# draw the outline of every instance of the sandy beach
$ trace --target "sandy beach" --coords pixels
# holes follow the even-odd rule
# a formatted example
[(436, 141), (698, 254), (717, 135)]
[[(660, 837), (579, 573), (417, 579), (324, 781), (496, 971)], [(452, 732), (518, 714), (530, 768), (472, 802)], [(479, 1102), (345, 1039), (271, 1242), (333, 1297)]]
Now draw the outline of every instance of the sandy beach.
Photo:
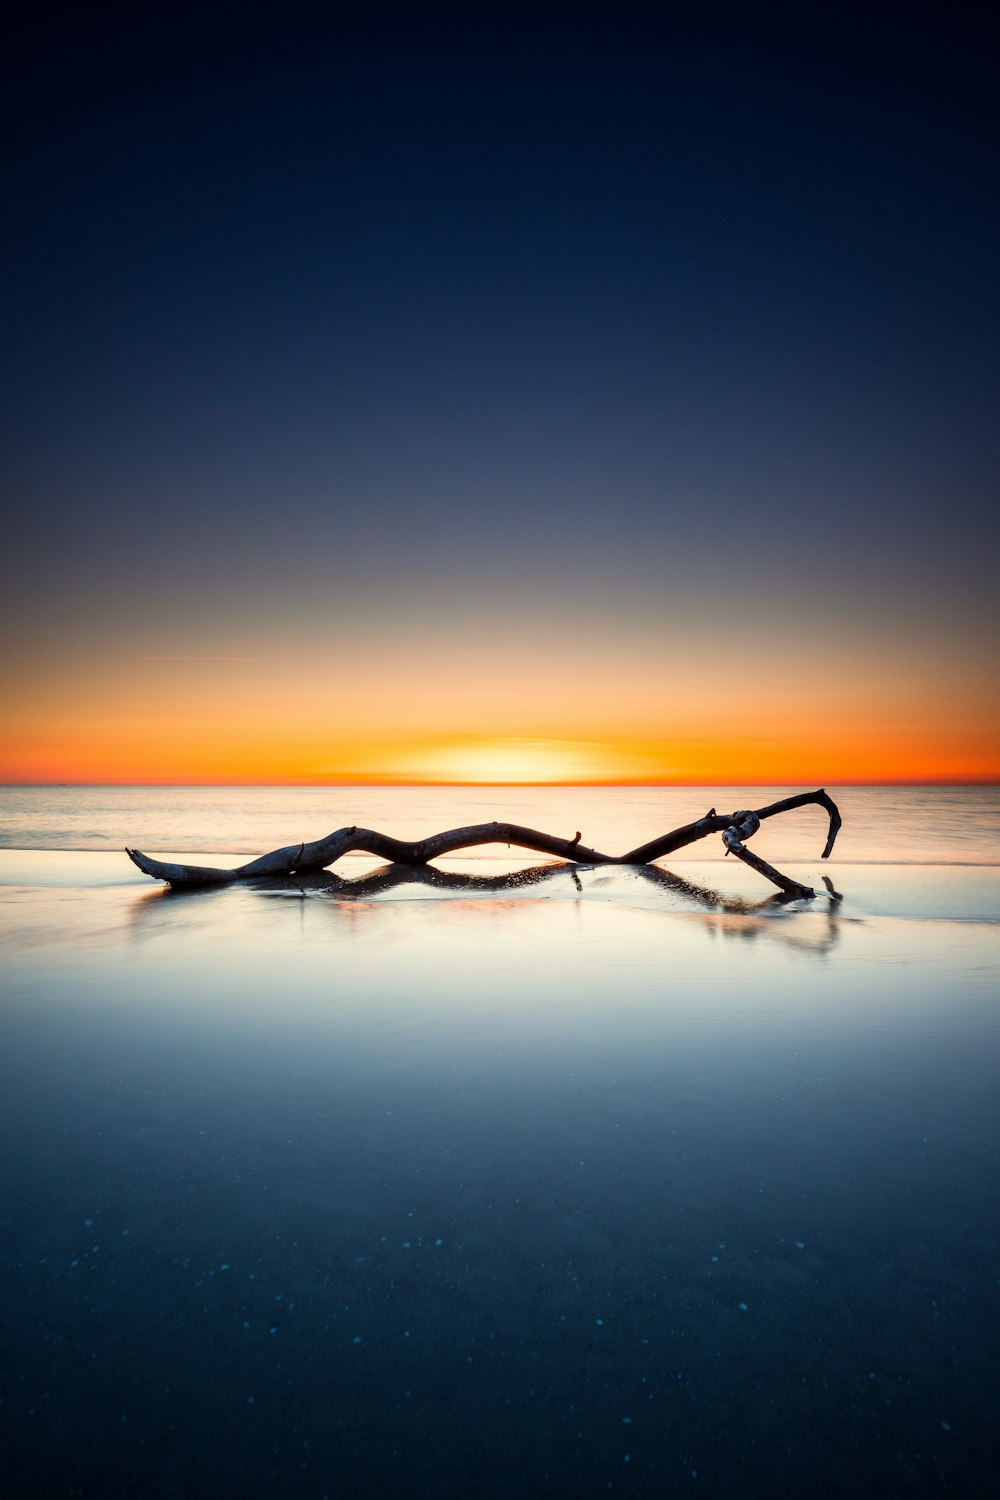
[(974, 1493), (997, 1453), (991, 1403), (998, 1211), (995, 1181), (1000, 873), (995, 867), (837, 865), (835, 894), (782, 905), (733, 862), (690, 862), (670, 873), (451, 859), (438, 875), (394, 881), (359, 860), (348, 877), (174, 894), (145, 880), (119, 853), (0, 851), (4, 955), (1, 1199), (7, 1265), (1, 1419), (14, 1493), (31, 1478), (50, 1494), (265, 1494), (294, 1474), (301, 1494), (649, 1493), (670, 1485), (717, 1493)]

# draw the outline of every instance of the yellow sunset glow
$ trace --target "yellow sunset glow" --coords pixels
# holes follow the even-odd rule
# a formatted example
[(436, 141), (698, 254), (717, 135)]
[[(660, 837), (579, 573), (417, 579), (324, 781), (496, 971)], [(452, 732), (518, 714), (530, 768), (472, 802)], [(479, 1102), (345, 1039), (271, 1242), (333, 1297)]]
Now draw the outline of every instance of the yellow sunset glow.
[(508, 738), (488, 741), (471, 741), (431, 746), (415, 751), (403, 751), (396, 759), (400, 779), (431, 782), (479, 784), (559, 784), (603, 779), (620, 771), (614, 755), (598, 745), (584, 742), (553, 739)]
[[(726, 639), (708, 636), (677, 653), (651, 629), (624, 643), (578, 624), (572, 635), (495, 636), (458, 649), (453, 635), (401, 634), (394, 655), (388, 641), (326, 651), (296, 639), (246, 638), (243, 658), (227, 640), (212, 657), (196, 655), (197, 640), (172, 643), (172, 652), (97, 651), (86, 639), (66, 635), (51, 645), (44, 672), (31, 660), (11, 657), (5, 696), (7, 732), (0, 736), (0, 782), (52, 782), (362, 784), (718, 784), (994, 780), (1000, 773), (1000, 723), (995, 697), (981, 690), (989, 672), (987, 637), (978, 653), (933, 655), (933, 642), (922, 644), (919, 670), (872, 644), (863, 659), (853, 639), (824, 644), (820, 671), (811, 639), (765, 659), (757, 641), (758, 675), (730, 680)], [(925, 688), (927, 671), (936, 671), (935, 713), (928, 713)]]

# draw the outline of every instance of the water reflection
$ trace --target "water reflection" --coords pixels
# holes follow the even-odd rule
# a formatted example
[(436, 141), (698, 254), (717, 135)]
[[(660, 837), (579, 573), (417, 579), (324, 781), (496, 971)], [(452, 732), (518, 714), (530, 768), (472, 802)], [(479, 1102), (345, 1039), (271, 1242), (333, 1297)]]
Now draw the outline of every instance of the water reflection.
[(680, 876), (655, 865), (618, 868), (547, 864), (486, 874), (424, 866), (388, 864), (353, 877), (322, 871), (261, 878), (225, 888), (158, 888), (146, 891), (131, 903), (130, 916), (134, 932), (163, 927), (165, 918), (184, 912), (187, 918), (207, 904), (249, 895), (271, 902), (293, 901), (327, 913), (333, 925), (353, 931), (386, 912), (386, 907), (397, 901), (440, 900), (456, 907), (471, 902), (480, 910), (508, 908), (514, 900), (530, 900), (532, 895), (637, 906), (671, 915), (701, 916), (710, 935), (747, 942), (762, 938), (813, 952), (825, 952), (838, 940), (840, 895), (827, 879), (828, 899), (806, 902), (778, 891), (754, 902)]

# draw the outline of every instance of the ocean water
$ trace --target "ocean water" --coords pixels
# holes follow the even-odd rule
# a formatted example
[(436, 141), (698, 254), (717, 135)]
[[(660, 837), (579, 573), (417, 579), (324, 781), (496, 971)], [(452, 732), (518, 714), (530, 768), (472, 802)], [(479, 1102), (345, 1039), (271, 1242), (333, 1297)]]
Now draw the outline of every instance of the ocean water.
[(613, 851), (716, 806), (761, 804), (786, 791), (441, 791), (244, 789), (34, 791), (6, 800), (6, 850), (0, 851), (0, 1243), (0, 1421), (4, 1496), (351, 1496), (975, 1495), (988, 1493), (997, 1462), (995, 1332), (1000, 1304), (1000, 898), (995, 789), (832, 789), (846, 818), (842, 844), (822, 866), (823, 816), (815, 809), (761, 829), (760, 851), (816, 884), (816, 900), (784, 902), (751, 870), (705, 846), (654, 870), (560, 866), (493, 850), (404, 872), (358, 859), (339, 875), (174, 893), (138, 874), (117, 846), (247, 854), (358, 820), (405, 836), (496, 816), (584, 834)]
[[(339, 827), (355, 824), (405, 839), (414, 839), (451, 828), (498, 819), (569, 837), (581, 830), (585, 844), (611, 854), (620, 853), (701, 816), (713, 805), (721, 811), (760, 807), (805, 788), (785, 786), (679, 788), (533, 787), (68, 787), (8, 787), (0, 789), (0, 848), (67, 850), (119, 850), (128, 845), (149, 852), (258, 854), (293, 843), (317, 839)], [(844, 818), (835, 858), (850, 862), (997, 864), (1000, 860), (1000, 787), (830, 787)], [(769, 819), (755, 839), (754, 848), (771, 861), (817, 859), (826, 838), (826, 814), (814, 806)], [(678, 853), (670, 862), (724, 858), (721, 838), (715, 837)], [(470, 851), (469, 857), (491, 858), (498, 850)]]

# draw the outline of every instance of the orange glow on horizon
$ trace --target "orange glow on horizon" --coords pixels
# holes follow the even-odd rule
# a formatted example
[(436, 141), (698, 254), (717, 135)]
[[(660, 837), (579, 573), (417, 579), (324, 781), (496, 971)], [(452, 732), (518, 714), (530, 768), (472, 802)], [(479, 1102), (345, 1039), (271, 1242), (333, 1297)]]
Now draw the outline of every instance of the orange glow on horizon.
[(624, 641), (596, 634), (583, 643), (577, 630), (570, 644), (559, 633), (497, 640), (449, 656), (452, 639), (402, 640), (398, 654), (284, 648), (267, 656), (252, 643), (219, 657), (97, 654), (91, 644), (69, 641), (45, 661), (12, 658), (5, 695), (5, 732), (0, 740), (0, 782), (9, 784), (262, 785), (789, 785), (1000, 782), (1000, 710), (983, 657), (923, 649), (919, 660), (850, 639), (816, 657), (812, 640), (782, 644), (780, 658), (758, 646), (758, 672), (741, 667), (752, 640), (735, 656), (712, 638), (672, 652), (652, 635)]
[(822, 746), (766, 738), (658, 741), (592, 741), (521, 737), (440, 737), (393, 744), (356, 742), (331, 753), (329, 746), (299, 746), (293, 761), (288, 747), (258, 742), (252, 749), (225, 739), (190, 741), (115, 736), (111, 743), (96, 736), (71, 743), (22, 745), (20, 754), (7, 751), (0, 760), (0, 782), (8, 784), (259, 785), (608, 785), (786, 785), (1000, 782), (1000, 757), (989, 755), (984, 745), (925, 746), (919, 754), (899, 740)]

